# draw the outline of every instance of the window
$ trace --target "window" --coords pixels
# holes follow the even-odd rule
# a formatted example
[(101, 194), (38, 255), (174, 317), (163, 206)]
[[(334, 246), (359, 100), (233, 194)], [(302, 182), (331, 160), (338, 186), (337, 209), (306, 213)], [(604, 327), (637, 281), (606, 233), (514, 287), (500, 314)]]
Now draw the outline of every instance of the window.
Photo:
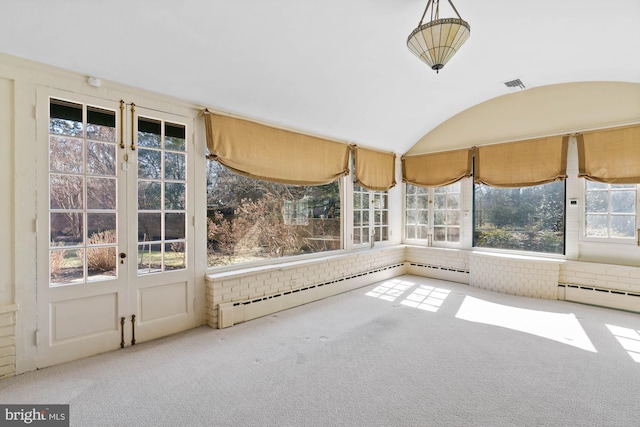
[(584, 233), (585, 237), (621, 239), (632, 239), (636, 238), (637, 196), (637, 186), (633, 184), (608, 184), (585, 180), (585, 200)]
[(460, 242), (460, 222), (461, 196), (460, 192), (461, 184), (459, 182), (446, 186), (433, 188), (433, 211), (434, 215), (433, 224), (433, 242)]
[(371, 242), (371, 237), (374, 242), (389, 241), (389, 216), (388, 195), (388, 191), (371, 191), (354, 183), (353, 200), (353, 245), (367, 244)]
[(406, 212), (405, 231), (407, 239), (428, 240), (431, 235), (432, 242), (445, 243), (459, 243), (461, 236), (461, 183), (457, 182), (446, 186), (430, 188), (417, 186), (410, 184), (406, 184)]
[(518, 188), (500, 188), (476, 184), (474, 188), (474, 246), (488, 248), (507, 249), (560, 254), (564, 254), (565, 202), (565, 181), (557, 181), (547, 184)]
[(137, 258), (139, 275), (186, 269), (186, 197), (187, 191), (186, 172), (187, 157), (186, 130), (184, 125), (171, 123), (151, 118), (139, 117), (137, 134), (138, 158), (137, 192), (138, 206), (138, 251)]
[(340, 213), (340, 181), (318, 186), (293, 186), (253, 179), (234, 173), (216, 162), (207, 161), (207, 196), (208, 262), (209, 267), (239, 264), (273, 258), (342, 249)]
[(410, 184), (406, 184), (406, 239), (428, 239), (429, 230), (429, 188), (417, 186)]
[(54, 285), (116, 279), (116, 265), (117, 239), (116, 120), (115, 112), (81, 104), (52, 99), (50, 103), (49, 138), (49, 225), (50, 229), (49, 256), (50, 283)]

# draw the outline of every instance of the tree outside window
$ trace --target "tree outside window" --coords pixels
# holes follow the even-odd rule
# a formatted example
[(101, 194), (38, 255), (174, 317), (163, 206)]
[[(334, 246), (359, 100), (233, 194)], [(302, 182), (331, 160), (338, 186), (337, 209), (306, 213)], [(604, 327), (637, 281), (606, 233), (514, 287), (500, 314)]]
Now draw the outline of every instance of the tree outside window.
[(500, 188), (474, 184), (474, 246), (480, 247), (560, 254), (564, 253), (565, 212), (565, 181), (558, 181), (548, 184), (518, 188)]

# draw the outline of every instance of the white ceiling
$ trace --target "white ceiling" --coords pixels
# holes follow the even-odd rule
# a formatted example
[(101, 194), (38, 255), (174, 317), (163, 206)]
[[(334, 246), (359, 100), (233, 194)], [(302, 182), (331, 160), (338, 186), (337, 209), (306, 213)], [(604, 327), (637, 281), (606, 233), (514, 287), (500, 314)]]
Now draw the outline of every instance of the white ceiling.
[[(529, 88), (568, 82), (593, 81), (640, 82), (640, 0), (550, 0), (528, 1), (498, 0), (487, 1), (455, 0), (455, 6), (471, 27), (471, 38), (438, 75), (409, 52), (405, 41), (420, 19), (427, 0), (116, 0), (104, 1), (70, 0), (0, 0), (0, 52), (52, 65), (99, 78), (138, 87), (232, 113), (352, 143), (404, 153), (441, 122), (477, 104), (509, 92), (502, 83), (519, 77)], [(447, 2), (441, 2), (441, 17), (454, 16)]]

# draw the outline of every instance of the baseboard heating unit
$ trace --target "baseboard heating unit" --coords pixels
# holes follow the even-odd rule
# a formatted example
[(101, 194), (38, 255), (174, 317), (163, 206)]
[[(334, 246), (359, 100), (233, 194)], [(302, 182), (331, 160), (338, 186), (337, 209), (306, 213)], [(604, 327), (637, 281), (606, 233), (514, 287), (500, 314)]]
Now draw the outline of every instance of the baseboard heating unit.
[(250, 298), (250, 299), (219, 304), (218, 317), (218, 328), (222, 329), (240, 323), (308, 303), (355, 289), (383, 280), (389, 279), (405, 273), (405, 263), (399, 263), (364, 272), (311, 285), (263, 296)]
[(412, 262), (407, 262), (407, 274), (411, 274), (443, 280), (452, 281), (465, 284), (469, 284), (469, 270), (456, 268)]
[(608, 289), (582, 285), (570, 284), (558, 284), (558, 298), (569, 301), (625, 310), (636, 312), (640, 312), (640, 294), (636, 292), (630, 292), (619, 290)]

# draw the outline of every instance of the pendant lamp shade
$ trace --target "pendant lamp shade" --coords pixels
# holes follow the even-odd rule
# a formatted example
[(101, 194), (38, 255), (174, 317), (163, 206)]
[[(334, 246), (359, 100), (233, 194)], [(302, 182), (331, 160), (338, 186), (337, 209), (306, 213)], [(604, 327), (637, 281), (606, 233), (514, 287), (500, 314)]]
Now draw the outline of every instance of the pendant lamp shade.
[[(409, 36), (407, 41), (407, 45), (410, 51), (431, 68), (437, 72), (448, 62), (470, 36), (470, 27), (468, 23), (460, 18), (439, 18), (439, 1), (433, 1), (434, 7), (438, 6), (432, 13), (434, 19), (424, 24), (420, 21), (418, 27), (413, 30)], [(423, 18), (432, 3), (430, 0), (427, 4)], [(449, 1), (454, 9), (453, 4)]]

